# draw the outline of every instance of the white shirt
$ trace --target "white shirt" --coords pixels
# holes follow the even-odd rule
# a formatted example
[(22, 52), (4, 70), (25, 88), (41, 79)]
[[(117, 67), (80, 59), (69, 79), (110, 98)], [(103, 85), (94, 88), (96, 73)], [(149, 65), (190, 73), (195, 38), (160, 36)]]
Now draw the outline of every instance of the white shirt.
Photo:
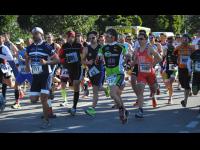
[(0, 58), (4, 59), (8, 61), (13, 61), (14, 59), (8, 47), (4, 45), (0, 45), (0, 48), (2, 48), (2, 51), (0, 51)]
[(195, 47), (195, 49), (198, 49), (198, 44), (197, 46), (199, 39), (200, 41), (200, 37), (198, 37), (192, 41), (192, 45), (196, 46)]

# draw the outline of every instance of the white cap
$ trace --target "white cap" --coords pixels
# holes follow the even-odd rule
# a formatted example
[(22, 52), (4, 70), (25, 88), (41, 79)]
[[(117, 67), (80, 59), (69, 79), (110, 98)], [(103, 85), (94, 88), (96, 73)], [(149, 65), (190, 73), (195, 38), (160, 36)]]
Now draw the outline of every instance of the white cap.
[(19, 38), (15, 43), (16, 44), (24, 44), (24, 40)]
[(32, 33), (38, 32), (42, 34), (44, 34), (43, 30), (41, 30), (43, 29), (39, 27), (35, 27), (32, 29)]

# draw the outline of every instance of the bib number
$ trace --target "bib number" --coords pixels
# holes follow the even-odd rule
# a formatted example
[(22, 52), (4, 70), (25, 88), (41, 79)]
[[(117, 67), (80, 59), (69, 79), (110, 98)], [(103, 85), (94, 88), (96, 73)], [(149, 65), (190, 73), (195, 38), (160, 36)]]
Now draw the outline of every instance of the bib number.
[(11, 72), (12, 69), (11, 68), (8, 64), (1, 64), (1, 66), (0, 67), (3, 74), (6, 74), (6, 76), (11, 76), (12, 73)]
[(64, 69), (63, 67), (61, 74), (62, 77), (69, 77), (69, 74), (68, 69)]
[(41, 74), (43, 72), (42, 65), (33, 65), (31, 66), (32, 70), (32, 74)]
[(169, 69), (170, 71), (174, 71), (175, 69), (175, 68), (174, 64), (169, 64)]
[(196, 72), (200, 72), (200, 61), (196, 61), (195, 64), (195, 70)]
[(187, 62), (189, 58), (189, 56), (181, 56), (180, 61), (181, 64), (187, 65)]
[(100, 72), (94, 65), (89, 71), (89, 76), (92, 77), (100, 73)]
[(75, 53), (71, 53), (66, 55), (67, 61), (67, 63), (73, 63), (78, 62), (78, 58), (77, 53), (73, 52)]
[(20, 65), (18, 69), (19, 71), (19, 72), (23, 73), (27, 72), (25, 70), (25, 65)]
[(117, 75), (110, 75), (112, 76), (108, 76), (106, 80), (109, 86), (111, 86), (115, 85), (117, 77)]
[(140, 71), (146, 73), (150, 73), (151, 71), (151, 69), (150, 64), (146, 63), (141, 63), (140, 66)]

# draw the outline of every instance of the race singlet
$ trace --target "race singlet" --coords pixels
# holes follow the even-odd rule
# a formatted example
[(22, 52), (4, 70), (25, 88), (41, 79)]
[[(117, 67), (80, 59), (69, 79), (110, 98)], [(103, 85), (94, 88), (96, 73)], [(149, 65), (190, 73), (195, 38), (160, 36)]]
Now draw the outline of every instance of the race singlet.
[(111, 86), (115, 85), (117, 79), (117, 75), (110, 75), (112, 76), (108, 76), (106, 79), (107, 82), (109, 86)]
[(174, 71), (175, 69), (175, 65), (174, 64), (170, 64), (169, 62), (169, 71)]
[(180, 64), (187, 65), (187, 62), (189, 58), (189, 56), (181, 56), (180, 59)]
[(32, 70), (32, 74), (41, 74), (43, 72), (42, 65), (39, 63), (35, 63), (37, 64), (32, 64), (31, 67)]
[(74, 53), (66, 54), (67, 63), (74, 63), (78, 62), (78, 57), (76, 52), (72, 52)]
[(89, 76), (92, 77), (100, 73), (100, 71), (94, 66), (90, 69), (89, 70)]
[(195, 64), (195, 69), (194, 67), (195, 72), (200, 72), (200, 61), (196, 61)]
[(140, 66), (140, 72), (149, 73), (151, 72), (151, 65), (148, 63), (141, 63)]
[(69, 77), (69, 74), (68, 69), (64, 68), (62, 68), (61, 76), (64, 77)]
[(1, 64), (0, 67), (3, 74), (6, 74), (6, 76), (11, 76), (11, 70), (12, 70), (10, 66), (11, 65), (5, 64)]
[(20, 73), (26, 73), (25, 68), (27, 67), (24, 65), (19, 65), (18, 69)]

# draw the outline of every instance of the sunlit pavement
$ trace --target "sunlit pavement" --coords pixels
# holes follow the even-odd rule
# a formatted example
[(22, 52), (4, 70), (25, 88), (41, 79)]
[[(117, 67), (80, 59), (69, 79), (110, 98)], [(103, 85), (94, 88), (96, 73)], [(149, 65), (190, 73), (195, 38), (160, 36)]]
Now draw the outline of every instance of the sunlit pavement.
[[(97, 113), (95, 117), (92, 117), (85, 114), (84, 111), (87, 107), (91, 105), (92, 97), (87, 98), (89, 99), (81, 99), (83, 92), (81, 92), (77, 111), (76, 116), (72, 117), (67, 112), (67, 108), (63, 107), (60, 107), (60, 103), (62, 103), (62, 99), (59, 91), (56, 92), (55, 99), (52, 104), (54, 112), (58, 118), (50, 120), (52, 125), (49, 129), (41, 130), (40, 126), (42, 122), (41, 118), (42, 112), (41, 103), (31, 104), (27, 95), (24, 100), (21, 100), (22, 109), (18, 110), (14, 110), (10, 107), (14, 102), (14, 94), (13, 89), (9, 89), (7, 95), (7, 106), (4, 112), (0, 114), (0, 132), (13, 132), (22, 133), (26, 132), (33, 133), (49, 132), (70, 133), (155, 133), (153, 132), (160, 133), (187, 133), (200, 132), (200, 115), (199, 111), (200, 99), (200, 94), (196, 96), (189, 97), (188, 104), (187, 108), (182, 108), (180, 101), (183, 100), (183, 89), (180, 91), (177, 90), (177, 83), (174, 83), (174, 104), (168, 106), (167, 101), (168, 97), (165, 89), (163, 84), (161, 84), (161, 94), (157, 96), (158, 100), (158, 107), (153, 109), (149, 95), (150, 95), (148, 86), (146, 86), (145, 92), (145, 96), (144, 119), (135, 119), (134, 115), (135, 115), (137, 108), (133, 107), (133, 103), (135, 102), (136, 98), (135, 94), (134, 94), (130, 85), (126, 86), (122, 96), (126, 107), (130, 112), (128, 124), (122, 125), (119, 119), (117, 109), (112, 109), (113, 102), (110, 98), (106, 98), (104, 93), (102, 92), (99, 93), (99, 102), (96, 109)], [(72, 103), (73, 94), (71, 90), (68, 90), (68, 96), (69, 102)], [(91, 97), (92, 95), (92, 91), (90, 87), (90, 91)]]

